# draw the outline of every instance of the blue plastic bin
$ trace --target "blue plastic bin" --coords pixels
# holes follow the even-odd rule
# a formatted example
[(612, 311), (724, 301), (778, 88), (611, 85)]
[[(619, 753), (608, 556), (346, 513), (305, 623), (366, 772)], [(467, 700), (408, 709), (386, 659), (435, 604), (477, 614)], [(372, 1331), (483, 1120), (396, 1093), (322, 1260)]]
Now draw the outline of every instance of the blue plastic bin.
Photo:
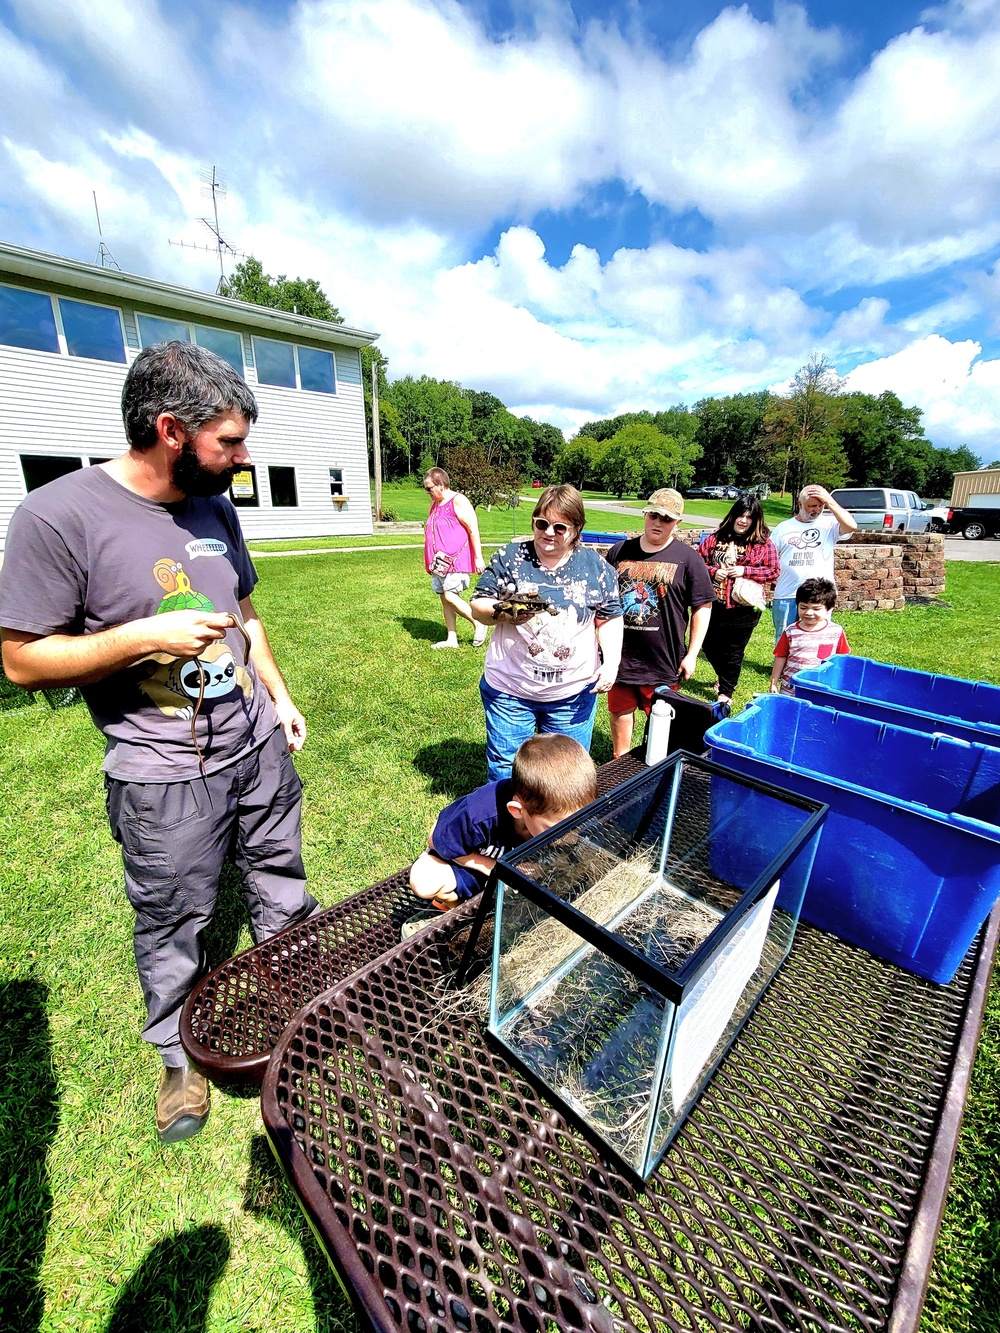
[(744, 774), (830, 804), (801, 917), (916, 974), (944, 984), (952, 979), (978, 929), (1000, 895), (1000, 749), (910, 730), (783, 696), (763, 696), (737, 715), (711, 727), (705, 736), (713, 759)]
[(926, 732), (938, 732), (975, 743), (1000, 746), (1000, 688), (984, 683), (917, 671), (859, 657), (838, 655), (817, 667), (798, 672), (793, 679), (795, 695), (807, 701)]
[(585, 544), (591, 544), (612, 545), (625, 539), (626, 534), (622, 532), (618, 533), (612, 533), (584, 531), (582, 535), (582, 542)]

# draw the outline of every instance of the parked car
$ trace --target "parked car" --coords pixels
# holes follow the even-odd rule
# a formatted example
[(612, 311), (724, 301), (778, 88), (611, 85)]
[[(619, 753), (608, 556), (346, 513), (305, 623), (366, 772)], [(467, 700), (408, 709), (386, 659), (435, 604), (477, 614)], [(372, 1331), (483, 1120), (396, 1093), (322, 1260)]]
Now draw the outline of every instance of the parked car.
[(689, 488), (685, 493), (687, 498), (694, 499), (735, 499), (742, 493), (738, 487), (719, 484), (705, 485)]
[(929, 527), (929, 517), (923, 508), (923, 503), (915, 492), (881, 487), (839, 488), (832, 491), (832, 498), (855, 518), (859, 531), (925, 532)]
[(950, 509), (950, 519), (945, 529), (946, 533), (953, 535), (961, 534), (967, 540), (980, 540), (987, 537), (1000, 537), (1000, 508), (976, 507)]
[(944, 532), (951, 522), (953, 511), (949, 505), (933, 505), (924, 501), (924, 510), (928, 518), (928, 532)]

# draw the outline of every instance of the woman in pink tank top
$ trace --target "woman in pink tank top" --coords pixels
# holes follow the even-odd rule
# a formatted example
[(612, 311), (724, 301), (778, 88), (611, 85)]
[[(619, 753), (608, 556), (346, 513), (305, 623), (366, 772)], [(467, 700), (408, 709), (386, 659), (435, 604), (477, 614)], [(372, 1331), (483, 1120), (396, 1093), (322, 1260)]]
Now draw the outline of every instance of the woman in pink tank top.
[(485, 568), (475, 510), (467, 497), (450, 489), (448, 474), (442, 468), (432, 468), (423, 481), (424, 488), (432, 502), (425, 529), (425, 567), (431, 579), (433, 589), (440, 597), (447, 633), (446, 639), (431, 646), (435, 648), (458, 647), (456, 628), (458, 615), (475, 625), (474, 647), (483, 646), (488, 630), (474, 620), (468, 605), (460, 595), (469, 586), (471, 574), (480, 574)]

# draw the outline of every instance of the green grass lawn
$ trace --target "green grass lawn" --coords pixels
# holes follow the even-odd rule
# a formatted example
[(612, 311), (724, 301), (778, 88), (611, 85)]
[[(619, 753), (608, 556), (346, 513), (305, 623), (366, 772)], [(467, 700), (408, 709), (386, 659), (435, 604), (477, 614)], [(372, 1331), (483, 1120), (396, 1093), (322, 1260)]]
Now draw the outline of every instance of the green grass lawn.
[[(99, 771), (102, 746), (82, 706), (54, 712), (42, 705), (0, 713), (2, 871), (0, 875), (0, 1037), (5, 1078), (0, 1086), (0, 1312), (0, 1327), (19, 1330), (173, 1333), (326, 1333), (354, 1328), (354, 1321), (262, 1139), (256, 1101), (216, 1094), (209, 1124), (198, 1139), (167, 1149), (158, 1144), (151, 1119), (158, 1060), (137, 1038), (143, 1013), (132, 961), (131, 922), (116, 849), (107, 832)], [(441, 633), (439, 610), (414, 551), (397, 551), (373, 564), (370, 554), (263, 561), (256, 600), (311, 733), (298, 765), (305, 780), (304, 853), (319, 900), (328, 904), (400, 868), (421, 848), (439, 807), (484, 779), (484, 727), (477, 686), (483, 656), (468, 647), (468, 625), (459, 652), (431, 652)], [(996, 1166), (999, 1143), (1000, 988), (994, 986), (924, 1324), (925, 1333), (986, 1333), (1000, 1327), (1000, 1188)], [(947, 606), (843, 618), (854, 651), (914, 666), (1000, 682), (1000, 565), (950, 564)], [(215, 961), (250, 942), (242, 908), (228, 883), (211, 947)], [(763, 622), (751, 643), (737, 702), (766, 687), (773, 638)], [(611, 757), (603, 704), (593, 746), (598, 762)], [(693, 690), (708, 696), (712, 672), (702, 663)]]

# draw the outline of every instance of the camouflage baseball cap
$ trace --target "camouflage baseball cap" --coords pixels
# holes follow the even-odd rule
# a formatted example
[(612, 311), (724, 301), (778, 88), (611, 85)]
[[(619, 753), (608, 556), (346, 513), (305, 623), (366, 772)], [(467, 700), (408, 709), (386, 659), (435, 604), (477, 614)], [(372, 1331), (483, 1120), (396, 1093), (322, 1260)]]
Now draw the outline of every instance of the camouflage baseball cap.
[(644, 514), (655, 513), (662, 514), (671, 519), (679, 520), (683, 516), (684, 502), (679, 492), (671, 488), (660, 488), (651, 494), (643, 510)]

